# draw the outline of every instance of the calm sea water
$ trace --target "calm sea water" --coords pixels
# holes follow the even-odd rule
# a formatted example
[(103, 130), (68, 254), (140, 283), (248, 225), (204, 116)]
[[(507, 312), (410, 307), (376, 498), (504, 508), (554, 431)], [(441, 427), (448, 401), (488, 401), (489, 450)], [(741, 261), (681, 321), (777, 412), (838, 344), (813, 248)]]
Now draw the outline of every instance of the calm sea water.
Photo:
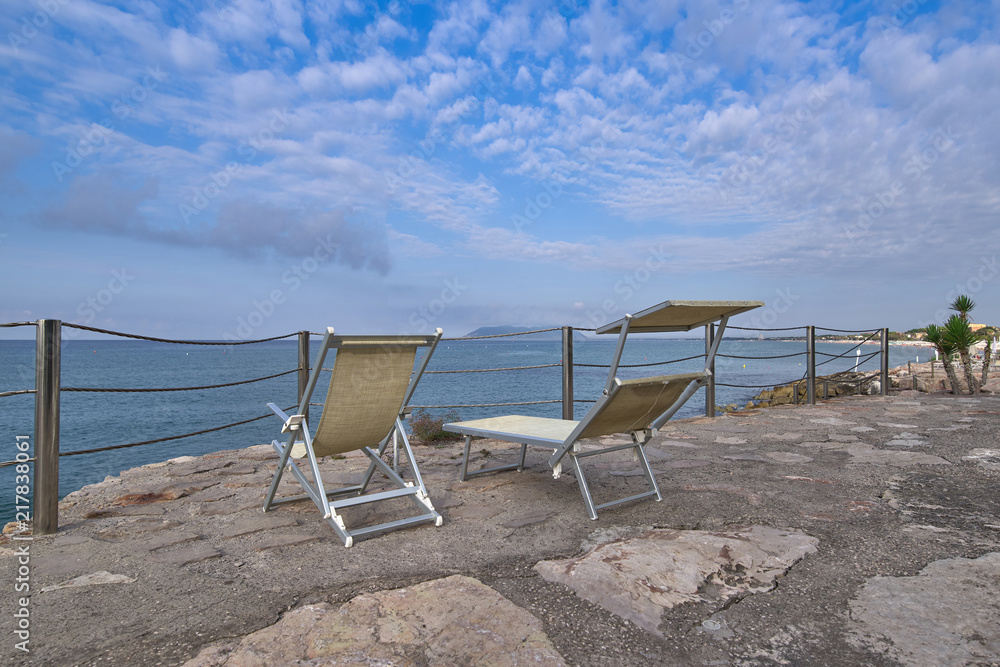
[[(288, 408), (296, 403), (297, 380), (295, 374), (242, 386), (212, 390), (152, 393), (85, 393), (64, 391), (70, 387), (147, 388), (196, 386), (234, 382), (293, 370), (298, 360), (295, 340), (227, 347), (170, 344), (127, 340), (62, 340), (62, 376), (60, 449), (63, 453), (183, 434), (264, 415), (270, 400)], [(195, 455), (265, 443), (278, 436), (279, 423), (276, 417), (194, 437), (114, 451), (60, 458), (60, 496), (128, 468), (186, 455)], [(414, 405), (478, 404), (561, 399), (561, 368), (551, 368), (483, 373), (426, 374), (415, 393)], [(525, 341), (515, 338), (441, 342), (427, 370), (432, 371), (497, 368), (561, 363), (560, 342)], [(658, 363), (704, 353), (704, 340), (653, 339), (630, 335), (619, 372), (621, 379), (701, 370), (700, 360), (637, 368), (628, 365)], [(775, 385), (803, 378), (805, 356), (771, 360), (716, 358), (716, 382), (743, 385)], [(0, 462), (15, 459), (17, 435), (33, 437), (33, 394), (0, 398)], [(0, 392), (34, 387), (34, 341), (0, 340)], [(804, 352), (804, 342), (725, 339), (719, 353), (743, 357), (764, 357)], [(431, 409), (431, 413), (457, 412), (462, 420), (513, 413), (561, 418), (561, 403), (528, 406)], [(616, 342), (612, 339), (574, 342), (574, 364), (609, 364)], [(575, 367), (574, 398), (594, 400), (600, 393), (607, 375), (606, 368)], [(0, 467), (0, 521), (14, 518), (15, 469)], [(717, 387), (716, 404), (743, 404), (759, 390)], [(927, 349), (891, 346), (889, 367), (902, 365), (920, 355), (926, 362)], [(704, 414), (704, 391), (699, 391), (677, 415), (681, 417)], [(854, 367), (854, 352), (848, 359), (838, 359), (817, 369), (822, 375)], [(817, 351), (841, 355), (851, 345), (818, 343)], [(581, 418), (590, 403), (577, 402), (574, 416)], [(877, 370), (877, 357), (860, 366), (862, 370)], [(864, 345), (861, 354), (877, 351), (877, 346)], [(311, 359), (315, 359), (320, 341), (314, 340)], [(313, 400), (322, 401), (323, 388)]]

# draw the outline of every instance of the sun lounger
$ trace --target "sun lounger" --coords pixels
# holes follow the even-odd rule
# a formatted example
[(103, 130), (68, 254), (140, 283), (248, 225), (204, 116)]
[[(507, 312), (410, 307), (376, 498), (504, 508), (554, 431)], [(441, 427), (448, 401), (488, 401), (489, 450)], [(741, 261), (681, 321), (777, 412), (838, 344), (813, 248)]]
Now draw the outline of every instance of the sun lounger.
[[(668, 301), (600, 328), (597, 333), (619, 333), (618, 341), (603, 394), (582, 420), (573, 420), (511, 415), (447, 424), (442, 429), (465, 436), (461, 476), (462, 481), (476, 475), (511, 469), (523, 470), (528, 445), (553, 449), (548, 463), (557, 479), (561, 474), (562, 462), (568, 458), (577, 481), (590, 518), (597, 519), (597, 510), (629, 501), (652, 497), (658, 501), (662, 499), (643, 446), (711, 376), (711, 368), (727, 323), (731, 316), (764, 305), (758, 301)], [(652, 332), (687, 331), (719, 321), (719, 329), (706, 357), (703, 371), (692, 373), (623, 380), (617, 378), (617, 370), (629, 331)], [(595, 506), (580, 459), (630, 448), (640, 465), (648, 490)], [(489, 438), (521, 444), (520, 455), (516, 463), (470, 472), (468, 468), (472, 438)], [(631, 437), (631, 443), (611, 445), (591, 444), (585, 447), (581, 443), (584, 439), (627, 432)]]
[[(335, 335), (332, 327), (327, 330), (296, 414), (288, 415), (272, 402), (267, 405), (283, 420), (282, 433), (288, 434), (285, 442), (271, 441), (280, 461), (264, 505), (265, 512), (275, 505), (310, 498), (348, 548), (357, 537), (423, 522), (442, 523), (442, 517), (434, 508), (428, 496), (402, 423), (403, 413), (442, 334), (441, 328), (432, 335), (376, 335), (354, 336)], [(394, 498), (409, 498), (420, 513), (401, 519), (349, 530), (338, 509), (381, 502)], [(358, 450), (369, 458), (369, 466), (360, 484), (326, 491), (318, 465), (319, 457), (339, 455)], [(310, 430), (305, 415), (329, 349), (336, 350), (329, 386), (319, 423), (314, 432)], [(307, 492), (303, 495), (275, 500), (275, 493), (286, 469)], [(385, 491), (365, 493), (377, 469), (393, 488)], [(399, 471), (398, 447), (401, 443), (414, 479), (405, 482)], [(391, 440), (395, 454), (392, 468), (381, 459)], [(307, 459), (311, 480), (292, 458)], [(416, 371), (414, 366), (417, 350), (422, 347), (428, 348)], [(338, 500), (329, 499), (339, 495), (349, 496)]]

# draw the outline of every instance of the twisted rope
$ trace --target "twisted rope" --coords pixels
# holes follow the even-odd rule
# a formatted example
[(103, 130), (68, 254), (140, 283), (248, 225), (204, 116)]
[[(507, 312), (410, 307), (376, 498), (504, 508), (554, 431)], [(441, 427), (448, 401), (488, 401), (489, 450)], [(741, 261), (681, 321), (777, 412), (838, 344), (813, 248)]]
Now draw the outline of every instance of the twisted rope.
[(467, 404), (445, 405), (413, 405), (408, 407), (415, 409), (461, 408), (498, 407), (507, 406), (528, 405), (558, 403), (563, 403), (560, 398), (555, 400), (532, 401), (520, 402), (502, 403), (480, 404)]
[(67, 387), (61, 388), (61, 391), (72, 392), (98, 392), (113, 393), (122, 392), (126, 393), (137, 392), (161, 392), (202, 390), (220, 388), (249, 384), (287, 375), (293, 373), (297, 373), (300, 369), (294, 369), (289, 371), (254, 379), (228, 383), (213, 385), (190, 387), (162, 388), (81, 388)]
[[(844, 357), (851, 352), (858, 349), (866, 342), (870, 340), (874, 335), (873, 333), (872, 335), (850, 348), (840, 355), (831, 355), (827, 353), (817, 352), (818, 354), (822, 354), (825, 356), (831, 356), (832, 358), (818, 364), (816, 366), (820, 366), (830, 362), (837, 358)], [(867, 356), (865, 360), (866, 361), (876, 355), (881, 353), (881, 351), (877, 351)]]
[[(619, 364), (618, 368), (633, 368), (657, 366), (681, 362), (695, 359), (704, 358), (705, 354), (701, 354), (683, 358), (659, 362), (644, 364)], [(592, 364), (574, 363), (573, 366), (599, 368), (610, 368), (610, 364)]]
[(720, 357), (738, 359), (765, 360), (787, 358), (804, 355), (806, 354), (806, 351), (799, 352), (785, 355), (763, 356), (742, 356), (718, 354), (715, 356)]
[(529, 366), (513, 367), (500, 368), (480, 369), (458, 370), (430, 371), (424, 371), (425, 374), (442, 374), (467, 373), (506, 371), (532, 369), (555, 367), (559, 367), (563, 364), (555, 363), (553, 364), (549, 364)]
[[(133, 447), (180, 439), (193, 436), (222, 430), (240, 425), (254, 422), (274, 416), (272, 413), (222, 426), (206, 429), (190, 433), (151, 440), (139, 442), (68, 452), (60, 452), (58, 456), (72, 456)], [(290, 410), (297, 406), (292, 406), (284, 410)]]
[(442, 338), (442, 340), (450, 341), (471, 340), (517, 336), (561, 330), (561, 326), (560, 327), (552, 328), (537, 330), (502, 334), (498, 334), (479, 336), (473, 336), (450, 338)]
[(743, 330), (748, 331), (787, 331), (799, 329), (805, 329), (805, 326), (792, 327), (780, 328), (754, 328), (742, 327), (731, 325), (727, 325), (727, 329)]
[(62, 327), (74, 328), (99, 333), (134, 339), (165, 343), (198, 345), (215, 346), (244, 345), (272, 341), (297, 336), (297, 332), (280, 336), (262, 339), (242, 341), (219, 341), (215, 342), (203, 341), (178, 340), (159, 338), (126, 333), (69, 323), (64, 323)]
[(815, 327), (816, 330), (831, 331), (845, 333), (866, 333), (873, 332), (873, 335), (880, 332), (880, 330), (847, 330), (835, 329), (819, 327)]
[(726, 387), (756, 389), (762, 389), (774, 387), (775, 388), (783, 386), (795, 384), (803, 380), (793, 380), (788, 382), (783, 383), (760, 385), (748, 385), (732, 384), (715, 382), (715, 387), (721, 386)]
[(8, 396), (18, 395), (23, 394), (29, 394), (36, 393), (36, 389), (28, 389), (24, 390), (18, 390), (0, 393), (0, 398)]

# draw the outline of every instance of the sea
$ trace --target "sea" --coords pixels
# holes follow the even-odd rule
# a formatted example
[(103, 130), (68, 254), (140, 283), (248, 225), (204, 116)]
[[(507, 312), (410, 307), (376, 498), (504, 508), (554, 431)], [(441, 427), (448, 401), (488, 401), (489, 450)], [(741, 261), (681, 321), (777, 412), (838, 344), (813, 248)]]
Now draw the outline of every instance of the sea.
[[(64, 338), (61, 345), (61, 377), (59, 497), (130, 468), (182, 456), (193, 456), (266, 443), (279, 436), (280, 421), (275, 417), (183, 439), (73, 456), (71, 452), (144, 441), (209, 429), (269, 414), (268, 401), (289, 409), (297, 404), (297, 375), (293, 373), (272, 379), (220, 389), (160, 392), (75, 392), (68, 388), (122, 389), (192, 387), (244, 381), (290, 371), (297, 367), (297, 341), (292, 339), (245, 345), (206, 346), (121, 339), (84, 340)], [(538, 401), (561, 401), (562, 347), (558, 340), (528, 340), (512, 337), (474, 340), (441, 340), (411, 403), (416, 406), (461, 406)], [(742, 339), (725, 337), (716, 360), (716, 382), (744, 387), (716, 386), (716, 405), (743, 405), (760, 391), (757, 386), (772, 386), (801, 379), (805, 373), (804, 340)], [(705, 353), (704, 339), (664, 339), (632, 334), (626, 344), (618, 375), (621, 379), (701, 370), (704, 360), (675, 361)], [(604, 387), (616, 340), (576, 340), (573, 345), (575, 418), (581, 418)], [(16, 459), (18, 443), (34, 442), (34, 395), (0, 396), (0, 463)], [(0, 340), (0, 392), (33, 389), (35, 344), (33, 340)], [(561, 418), (562, 402), (527, 405), (480, 407), (427, 407), (432, 415), (466, 420), (512, 413)], [(850, 343), (817, 343), (818, 375), (854, 369), (858, 354)], [(15, 465), (0, 468), (0, 525), (14, 519), (17, 492), (33, 489), (33, 475), (26, 486)], [(907, 361), (928, 361), (928, 348), (889, 346), (889, 367), (905, 365)], [(703, 415), (706, 407), (702, 389), (677, 413), (677, 418)], [(484, 372), (445, 373), (441, 371), (517, 368), (542, 365), (538, 368)], [(859, 370), (877, 371), (880, 360), (877, 355), (859, 365)], [(860, 345), (862, 359), (880, 348), (876, 345)], [(317, 358), (320, 338), (314, 336), (309, 359)], [(313, 401), (322, 402), (326, 391), (321, 382)]]

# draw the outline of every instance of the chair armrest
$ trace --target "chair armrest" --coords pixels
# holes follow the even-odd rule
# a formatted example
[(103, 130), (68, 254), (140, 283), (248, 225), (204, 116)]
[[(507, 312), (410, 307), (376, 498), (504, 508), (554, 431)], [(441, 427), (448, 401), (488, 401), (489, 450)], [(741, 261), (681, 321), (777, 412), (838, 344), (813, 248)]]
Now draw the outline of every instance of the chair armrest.
[(284, 433), (290, 431), (298, 430), (300, 426), (304, 421), (304, 415), (298, 414), (289, 416), (274, 403), (268, 403), (267, 407), (271, 409), (275, 414), (281, 418), (284, 423), (281, 432)]

